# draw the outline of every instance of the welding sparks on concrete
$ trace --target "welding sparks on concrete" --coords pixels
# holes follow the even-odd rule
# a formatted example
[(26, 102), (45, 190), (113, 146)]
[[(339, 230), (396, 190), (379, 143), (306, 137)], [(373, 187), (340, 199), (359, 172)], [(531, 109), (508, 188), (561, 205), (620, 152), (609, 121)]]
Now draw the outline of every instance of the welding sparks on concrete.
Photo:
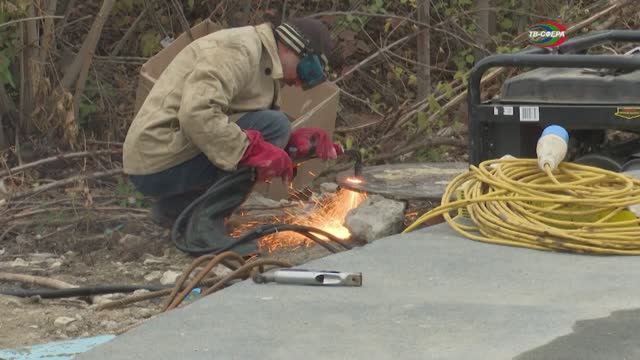
[(361, 184), (365, 181), (359, 177), (351, 176), (347, 178), (346, 177), (345, 181), (352, 184)]
[[(276, 219), (272, 222), (301, 225), (315, 227), (330, 233), (339, 238), (346, 239), (350, 237), (350, 232), (344, 225), (346, 215), (352, 209), (356, 207), (366, 199), (366, 194), (343, 189), (334, 194), (330, 194), (322, 200), (316, 201), (311, 210), (304, 214), (294, 211), (288, 211), (286, 216)], [(259, 242), (259, 247), (264, 250), (271, 252), (282, 247), (291, 248), (304, 247), (313, 245), (315, 243), (302, 235), (292, 232), (283, 232), (263, 237)], [(233, 233), (245, 231), (248, 228), (254, 228), (258, 224), (244, 224), (243, 229), (237, 229)], [(318, 235), (322, 240), (324, 237)]]

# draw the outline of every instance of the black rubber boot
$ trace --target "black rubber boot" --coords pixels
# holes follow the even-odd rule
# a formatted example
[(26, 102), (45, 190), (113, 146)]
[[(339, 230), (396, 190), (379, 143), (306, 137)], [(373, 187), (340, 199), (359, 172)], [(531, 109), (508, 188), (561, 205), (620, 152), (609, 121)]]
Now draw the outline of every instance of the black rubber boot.
[[(243, 256), (254, 254), (257, 250), (257, 245), (255, 241), (238, 244), (236, 239), (228, 235), (224, 220), (230, 216), (234, 210), (244, 202), (253, 189), (254, 182), (253, 173), (246, 170), (230, 174), (215, 184), (203, 195), (183, 214), (179, 220), (178, 228), (173, 229), (172, 236), (178, 248), (193, 255), (201, 255), (207, 253), (217, 253), (228, 250), (236, 252)], [(178, 233), (182, 233), (183, 242), (176, 242)], [(186, 226), (182, 225), (186, 222)]]
[(182, 212), (185, 209), (196, 199), (200, 196), (205, 193), (205, 189), (201, 190), (196, 190), (189, 192), (157, 199), (151, 206), (151, 219), (155, 224), (164, 228), (171, 229), (175, 221)]

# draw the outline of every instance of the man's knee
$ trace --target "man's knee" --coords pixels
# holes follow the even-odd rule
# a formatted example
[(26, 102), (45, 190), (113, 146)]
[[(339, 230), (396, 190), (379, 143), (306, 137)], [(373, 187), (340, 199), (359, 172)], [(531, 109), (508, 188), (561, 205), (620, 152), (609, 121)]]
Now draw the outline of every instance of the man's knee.
[(270, 142), (279, 147), (284, 148), (288, 142), (291, 132), (291, 124), (289, 119), (285, 113), (280, 111), (270, 110), (269, 113), (269, 118), (270, 126), (272, 130), (269, 135), (269, 138), (265, 137), (266, 140)]
[(264, 110), (246, 114), (238, 120), (238, 125), (244, 129), (254, 129), (261, 132), (265, 140), (279, 147), (284, 148), (288, 142), (291, 131), (291, 124), (289, 119), (284, 112), (273, 110)]

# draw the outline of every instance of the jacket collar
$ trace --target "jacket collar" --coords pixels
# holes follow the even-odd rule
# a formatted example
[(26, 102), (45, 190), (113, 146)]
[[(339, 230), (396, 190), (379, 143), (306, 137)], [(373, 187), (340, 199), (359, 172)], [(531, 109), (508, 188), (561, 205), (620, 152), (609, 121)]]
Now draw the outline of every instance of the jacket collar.
[(271, 59), (273, 67), (271, 75), (273, 79), (283, 79), (283, 71), (281, 62), (278, 55), (277, 45), (271, 24), (266, 23), (255, 26), (255, 28), (261, 41), (263, 45), (267, 51)]

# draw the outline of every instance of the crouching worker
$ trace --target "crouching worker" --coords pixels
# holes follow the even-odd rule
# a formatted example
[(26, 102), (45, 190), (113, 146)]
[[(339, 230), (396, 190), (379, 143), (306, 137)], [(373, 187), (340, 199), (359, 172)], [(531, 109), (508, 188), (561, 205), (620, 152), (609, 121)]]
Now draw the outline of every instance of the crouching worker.
[[(278, 110), (280, 86), (289, 85), (310, 88), (326, 80), (324, 70), (331, 47), (329, 32), (323, 23), (310, 19), (294, 19), (275, 28), (268, 24), (220, 30), (193, 41), (176, 56), (157, 80), (130, 126), (124, 145), (123, 158), (124, 171), (139, 192), (154, 199), (151, 218), (159, 225), (170, 227), (183, 210), (223, 176), (250, 168), (254, 169), (258, 179), (237, 183), (217, 199), (209, 199), (193, 209), (184, 236), (188, 242), (206, 246), (223, 231), (220, 224), (211, 223), (211, 218), (221, 217), (212, 209), (224, 202), (239, 205), (251, 191), (255, 180), (262, 181), (278, 177), (290, 181), (293, 175), (292, 157), (316, 156), (325, 160), (336, 158), (337, 149), (323, 130), (311, 128), (299, 129), (291, 133), (289, 117)], [(285, 149), (292, 149), (290, 155)]]

